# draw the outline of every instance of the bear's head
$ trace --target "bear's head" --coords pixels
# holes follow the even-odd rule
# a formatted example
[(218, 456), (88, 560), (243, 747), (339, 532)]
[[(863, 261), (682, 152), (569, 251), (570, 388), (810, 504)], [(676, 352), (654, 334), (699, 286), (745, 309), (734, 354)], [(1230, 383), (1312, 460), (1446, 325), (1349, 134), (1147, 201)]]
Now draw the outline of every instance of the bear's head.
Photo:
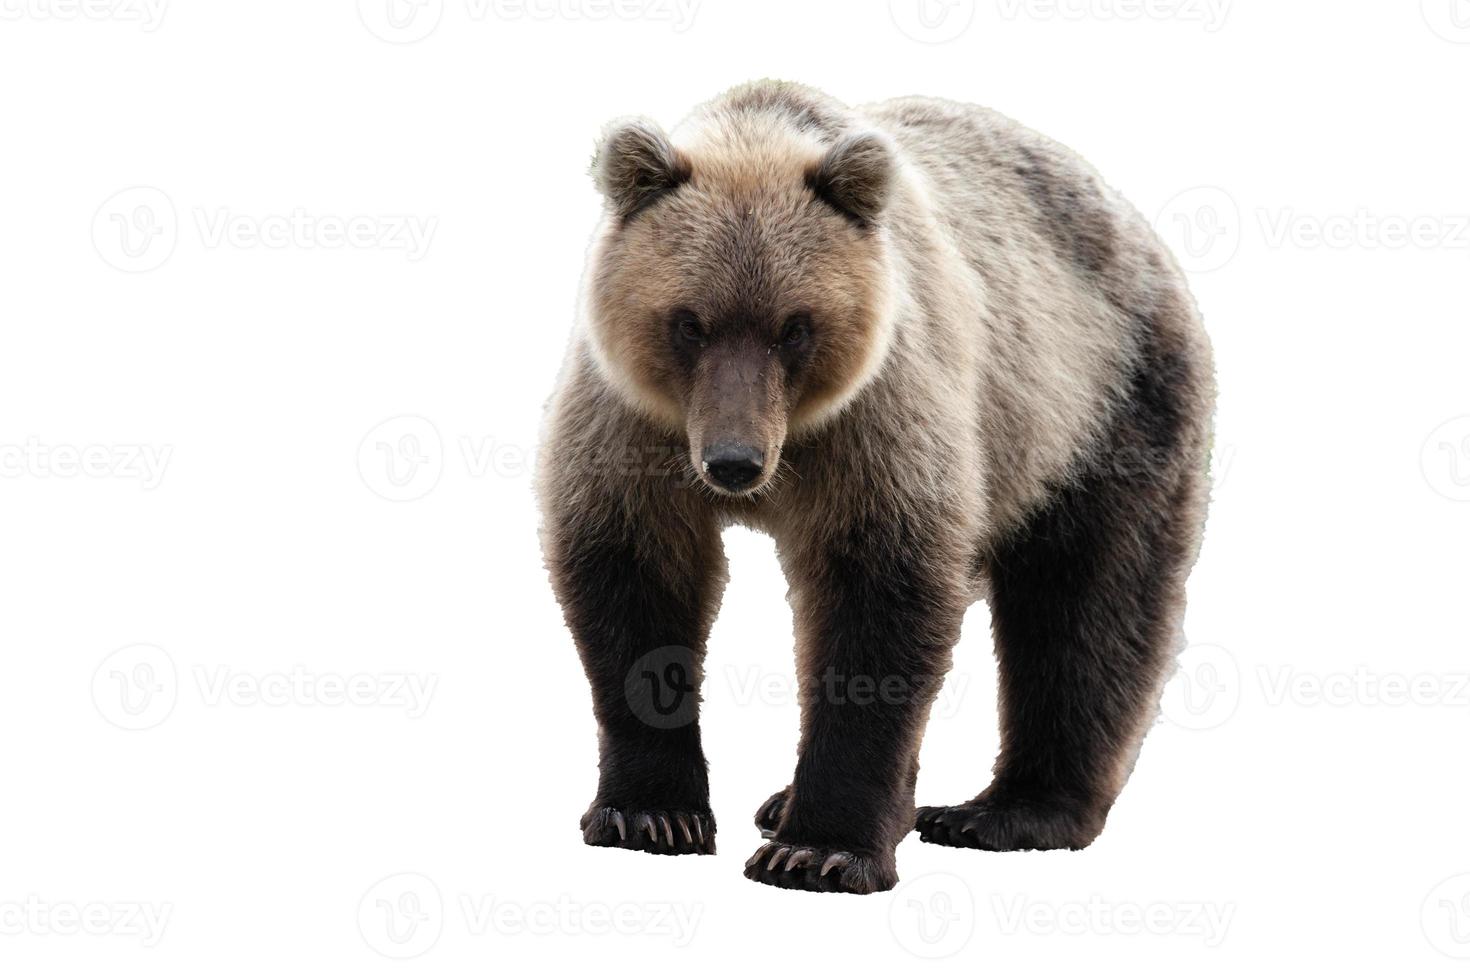
[(644, 414), (687, 436), (690, 463), (706, 483), (722, 493), (753, 494), (772, 479), (787, 435), (817, 427), (837, 413), (877, 371), (892, 335), (893, 272), (884, 215), (897, 176), (894, 151), (883, 135), (859, 131), (825, 137), (783, 119), (754, 117), (712, 122), (676, 144), (654, 124), (636, 119), (609, 128), (593, 163), (593, 175), (607, 205), (603, 229), (593, 249), (585, 298), (591, 346), (601, 370), (628, 401)]

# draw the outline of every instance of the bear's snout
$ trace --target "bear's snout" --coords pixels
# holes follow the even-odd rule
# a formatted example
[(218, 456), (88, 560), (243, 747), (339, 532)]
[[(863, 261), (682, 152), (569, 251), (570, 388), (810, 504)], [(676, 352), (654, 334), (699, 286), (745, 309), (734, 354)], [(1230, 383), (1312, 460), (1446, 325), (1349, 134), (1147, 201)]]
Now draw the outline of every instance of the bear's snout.
[(737, 493), (748, 489), (760, 476), (764, 468), (765, 453), (757, 447), (727, 442), (722, 442), (705, 448), (702, 455), (702, 469), (705, 475), (722, 489)]

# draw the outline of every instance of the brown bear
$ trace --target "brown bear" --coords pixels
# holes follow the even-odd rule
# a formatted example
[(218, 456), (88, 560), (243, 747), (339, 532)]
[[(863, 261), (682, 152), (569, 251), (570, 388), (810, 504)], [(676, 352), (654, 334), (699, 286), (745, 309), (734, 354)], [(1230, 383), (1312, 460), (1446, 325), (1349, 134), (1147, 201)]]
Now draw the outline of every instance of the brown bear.
[[(895, 885), (895, 845), (914, 828), (926, 842), (988, 850), (1084, 847), (1095, 838), (1130, 771), (1181, 643), (1185, 578), (1196, 556), (1206, 505), (1213, 390), (1211, 354), (1185, 280), (1150, 226), (1071, 151), (985, 108), (910, 97), (856, 109), (789, 82), (741, 85), (704, 106), (670, 136), (646, 120), (609, 127), (592, 166), (607, 207), (588, 259), (579, 322), (549, 409), (537, 477), (546, 565), (591, 685), (600, 738), (600, 785), (581, 823), (585, 843), (667, 854), (713, 853), (716, 832), (697, 717), (702, 658), (726, 577), (720, 530), (735, 522), (768, 532), (778, 548), (793, 609), (803, 723), (791, 784), (760, 807), (755, 820), (769, 840), (745, 865), (747, 878), (787, 888), (867, 893)], [(919, 742), (969, 603), (989, 602), (1000, 677), (1002, 742), (989, 785), (968, 803), (914, 808)]]

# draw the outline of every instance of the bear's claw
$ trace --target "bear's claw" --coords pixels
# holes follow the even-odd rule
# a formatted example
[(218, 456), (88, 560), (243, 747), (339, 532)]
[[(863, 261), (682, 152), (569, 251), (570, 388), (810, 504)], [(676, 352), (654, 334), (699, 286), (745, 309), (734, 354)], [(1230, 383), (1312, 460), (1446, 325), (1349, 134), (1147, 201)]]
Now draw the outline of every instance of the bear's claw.
[(991, 802), (979, 801), (953, 806), (926, 806), (917, 808), (915, 825), (923, 841), (949, 846), (995, 851), (1066, 849), (1076, 850), (1086, 847), (1097, 834), (1101, 826), (1091, 827), (1074, 811), (1062, 806), (1027, 802), (995, 800)]
[(846, 851), (809, 846), (789, 845), (773, 840), (762, 845), (746, 863), (744, 875), (751, 880), (784, 888), (823, 892), (840, 892), (864, 894), (891, 889), (898, 880), (891, 856), (887, 861)]
[(617, 847), (664, 855), (711, 854), (715, 853), (715, 820), (708, 811), (681, 811), (667, 810), (637, 811), (605, 806), (595, 806), (582, 817), (581, 826), (585, 843), (592, 846)]
[(755, 815), (755, 823), (763, 838), (770, 839), (774, 838), (777, 827), (784, 814), (785, 806), (789, 791), (789, 787), (772, 795), (759, 807)]

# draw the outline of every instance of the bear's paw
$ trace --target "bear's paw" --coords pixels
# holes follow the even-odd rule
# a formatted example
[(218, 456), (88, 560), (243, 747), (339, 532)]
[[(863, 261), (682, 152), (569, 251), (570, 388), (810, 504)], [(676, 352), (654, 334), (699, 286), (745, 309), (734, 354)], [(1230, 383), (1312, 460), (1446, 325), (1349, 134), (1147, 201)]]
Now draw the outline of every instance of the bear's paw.
[(811, 846), (785, 844), (778, 840), (772, 840), (761, 846), (747, 862), (744, 874), (750, 880), (778, 887), (819, 892), (839, 892), (863, 894), (889, 890), (898, 882), (893, 855), (879, 856), (863, 855), (848, 851)]
[(582, 817), (581, 826), (585, 843), (592, 846), (617, 847), (664, 855), (711, 854), (715, 852), (715, 821), (710, 811), (646, 810), (605, 806), (595, 806)]
[(955, 806), (926, 806), (917, 808), (915, 825), (923, 841), (948, 846), (994, 851), (1081, 849), (1090, 844), (1101, 828), (1095, 827), (1074, 808), (1060, 804), (1029, 801), (979, 800)]

